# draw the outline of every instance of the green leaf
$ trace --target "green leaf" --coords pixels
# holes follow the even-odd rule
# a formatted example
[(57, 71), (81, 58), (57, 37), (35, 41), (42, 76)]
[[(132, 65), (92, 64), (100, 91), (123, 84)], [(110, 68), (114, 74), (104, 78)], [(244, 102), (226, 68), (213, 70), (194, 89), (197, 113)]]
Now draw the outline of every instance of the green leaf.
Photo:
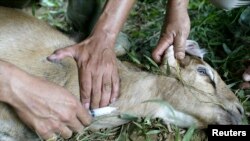
[(235, 82), (227, 85), (229, 87), (227, 88), (231, 88), (240, 82)]
[(167, 63), (166, 75), (170, 75), (171, 71), (170, 70), (170, 66), (168, 60)]
[(119, 118), (126, 120), (133, 121), (134, 121), (138, 119), (138, 117), (128, 114), (121, 114), (120, 116), (119, 114)]
[(237, 94), (238, 97), (242, 99), (245, 97), (244, 90), (240, 90)]
[(141, 129), (143, 129), (143, 127), (138, 123), (133, 121), (132, 123), (134, 124)]
[(129, 141), (129, 139), (128, 135), (126, 131), (126, 128), (125, 130), (123, 125), (120, 133), (119, 136), (115, 141)]
[(145, 55), (143, 55), (154, 67), (159, 68), (159, 66), (149, 57)]
[(183, 141), (190, 141), (194, 133), (195, 127), (196, 126), (191, 126), (186, 133), (183, 138)]
[(41, 4), (48, 7), (55, 7), (56, 5), (56, 3), (50, 0), (42, 0), (42, 3)]
[(223, 43), (223, 46), (222, 44), (224, 51), (225, 51), (227, 55), (231, 54), (232, 51), (231, 51), (225, 43)]
[(175, 141), (180, 141), (180, 129), (178, 127), (175, 131)]
[(145, 125), (152, 126), (151, 117), (148, 116), (147, 115), (143, 121), (144, 126)]
[(151, 130), (146, 133), (148, 135), (152, 135), (157, 134), (161, 132), (160, 130)]
[(134, 56), (130, 53), (128, 53), (128, 55), (134, 63), (139, 64), (141, 64), (141, 62)]

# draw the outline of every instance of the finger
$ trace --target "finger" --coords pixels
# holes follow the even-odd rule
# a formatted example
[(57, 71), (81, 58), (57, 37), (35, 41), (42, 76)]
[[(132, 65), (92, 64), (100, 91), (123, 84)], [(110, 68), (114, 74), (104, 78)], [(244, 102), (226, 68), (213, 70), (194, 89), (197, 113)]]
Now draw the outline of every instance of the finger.
[(118, 71), (116, 68), (114, 72), (113, 71), (112, 80), (112, 90), (110, 103), (111, 103), (115, 102), (119, 95), (119, 91), (120, 81)]
[(250, 83), (248, 82), (242, 82), (239, 86), (240, 89), (250, 89)]
[(103, 74), (96, 72), (96, 74), (93, 74), (92, 77), (92, 86), (91, 101), (91, 109), (95, 109), (100, 107), (99, 106), (101, 98), (101, 94), (102, 82), (102, 78)]
[(177, 34), (176, 38), (175, 36), (174, 44), (174, 48), (175, 58), (179, 60), (180, 60), (184, 59), (185, 55), (185, 49), (187, 37), (186, 39), (183, 34), (179, 33), (181, 34)]
[(248, 66), (248, 67), (243, 74), (243, 80), (247, 82), (248, 81), (250, 81), (250, 66)]
[(82, 108), (78, 108), (77, 111), (77, 117), (81, 123), (82, 125), (87, 126), (91, 123), (92, 119), (91, 115), (89, 114), (89, 110)]
[(55, 61), (59, 61), (64, 58), (66, 57), (70, 57), (75, 58), (76, 48), (77, 50), (76, 46), (71, 46), (67, 47), (55, 50), (53, 54), (47, 57), (48, 61), (55, 62)]
[(91, 73), (87, 68), (86, 70), (81, 67), (79, 69), (79, 77), (80, 91), (80, 95), (81, 101), (83, 105), (86, 109), (89, 109), (90, 105), (90, 99), (91, 95), (92, 83)]
[(173, 34), (166, 34), (162, 36), (159, 41), (156, 48), (154, 50), (152, 54), (152, 57), (156, 63), (160, 63), (162, 59), (163, 55), (164, 57), (164, 53), (167, 49), (167, 48), (173, 44)]
[(55, 131), (65, 139), (67, 139), (71, 137), (73, 133), (72, 130), (71, 131), (68, 127), (64, 126), (61, 126), (58, 131)]
[(52, 127), (52, 124), (51, 124), (47, 122), (38, 122), (37, 125), (38, 125), (37, 127), (39, 128), (35, 129), (35, 130), (38, 136), (43, 139), (46, 140), (52, 140), (52, 139), (56, 140), (57, 138), (57, 136), (54, 131)]
[(101, 97), (100, 106), (101, 107), (107, 106), (109, 103), (111, 94), (112, 86), (112, 79), (111, 81), (112, 74), (111, 74), (112, 72), (110, 71), (108, 72), (107, 72), (103, 75), (102, 82), (102, 93)]
[(83, 127), (82, 123), (79, 121), (77, 117), (73, 120), (72, 119), (68, 126), (70, 129), (76, 132), (78, 132), (82, 131)]
[(42, 136), (40, 137), (47, 141), (56, 141), (57, 139), (57, 135), (54, 133), (46, 135), (43, 136), (41, 135), (38, 136)]

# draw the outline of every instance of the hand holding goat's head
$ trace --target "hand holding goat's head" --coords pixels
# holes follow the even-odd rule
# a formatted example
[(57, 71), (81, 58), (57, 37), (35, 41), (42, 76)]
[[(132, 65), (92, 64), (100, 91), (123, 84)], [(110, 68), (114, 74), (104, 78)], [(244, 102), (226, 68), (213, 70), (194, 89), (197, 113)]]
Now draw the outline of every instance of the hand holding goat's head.
[(199, 45), (194, 41), (188, 40), (186, 44), (186, 51), (187, 55), (184, 60), (178, 62), (174, 57), (173, 52), (173, 47), (169, 48), (165, 55), (164, 62), (161, 67), (161, 71), (169, 73), (169, 75), (175, 77), (179, 82), (172, 87), (176, 87), (174, 94), (167, 92), (167, 94), (163, 94), (163, 98), (172, 105), (174, 109), (183, 113), (178, 117), (182, 122), (179, 124), (182, 126), (190, 126), (190, 124), (194, 124), (199, 127), (205, 127), (209, 124), (240, 124), (242, 117), (243, 113), (243, 109), (236, 96), (226, 85), (215, 70), (206, 63), (203, 59), (203, 55), (205, 54), (205, 50), (199, 48)]

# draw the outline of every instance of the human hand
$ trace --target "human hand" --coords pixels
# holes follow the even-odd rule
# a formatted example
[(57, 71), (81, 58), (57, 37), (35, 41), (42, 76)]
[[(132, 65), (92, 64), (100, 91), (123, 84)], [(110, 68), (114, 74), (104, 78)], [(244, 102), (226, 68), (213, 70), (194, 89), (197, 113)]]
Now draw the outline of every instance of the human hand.
[(165, 23), (163, 27), (161, 36), (158, 42), (157, 46), (154, 50), (152, 54), (153, 59), (159, 64), (162, 60), (164, 53), (168, 48), (169, 46), (173, 45), (174, 47), (174, 53), (175, 57), (179, 60), (183, 59), (185, 56), (185, 47), (186, 41), (189, 35), (190, 29), (190, 21), (187, 9), (186, 3), (177, 5), (174, 3), (178, 1), (176, 0), (172, 0), (168, 6), (168, 12), (166, 15)]
[(80, 43), (72, 46), (57, 50), (50, 56), (48, 58), (49, 60), (54, 61), (58, 61), (62, 59), (67, 56), (69, 56), (75, 59), (77, 63), (79, 75), (80, 92), (81, 100), (85, 107), (87, 108), (91, 107), (93, 109), (106, 106), (111, 102), (115, 101), (118, 96), (119, 86), (119, 79), (118, 72), (116, 64), (116, 56), (113, 50), (115, 43), (115, 38), (108, 35), (99, 31)]
[(85, 40), (78, 44), (62, 49), (56, 50), (52, 55), (48, 57), (48, 60), (57, 61), (67, 56), (69, 56), (75, 59), (77, 63), (78, 67), (79, 76), (80, 92), (81, 100), (85, 107), (89, 109), (90, 105), (92, 109), (105, 106), (115, 101), (118, 96), (119, 88), (119, 79), (117, 67), (116, 62), (116, 56), (113, 50), (117, 36), (129, 14), (129, 12), (136, 0), (112, 0), (106, 2), (102, 13), (98, 19), (94, 27), (90, 36)]
[[(88, 125), (91, 121), (91, 117), (86, 109), (82, 108), (81, 103), (71, 94), (67, 90), (62, 87), (55, 84), (39, 78), (28, 74), (13, 65), (9, 64), (2, 69), (1, 84), (4, 84), (3, 89), (1, 85), (1, 94), (8, 94), (6, 95), (2, 95), (1, 100), (6, 103), (13, 107), (20, 119), (28, 126), (32, 129), (35, 130), (38, 135), (45, 140), (49, 139), (57, 134), (59, 134), (66, 139), (72, 136), (72, 132), (78, 132), (82, 130), (84, 125)], [(0, 67), (3, 67), (2, 62)]]
[(244, 81), (240, 84), (240, 88), (243, 89), (250, 89), (250, 59), (249, 59), (245, 61), (245, 64), (246, 68), (242, 76), (243, 80)]

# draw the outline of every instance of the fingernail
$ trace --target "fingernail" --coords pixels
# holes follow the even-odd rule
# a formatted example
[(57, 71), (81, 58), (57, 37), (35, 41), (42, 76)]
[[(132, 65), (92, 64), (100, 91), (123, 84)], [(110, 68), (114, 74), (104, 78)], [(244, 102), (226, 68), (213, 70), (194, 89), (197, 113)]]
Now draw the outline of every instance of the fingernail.
[(176, 58), (180, 60), (184, 59), (185, 55), (186, 54), (182, 52), (178, 52), (177, 54), (176, 52)]
[(159, 63), (161, 59), (160, 56), (157, 56), (157, 58), (155, 58), (155, 62), (158, 63)]
[(116, 100), (116, 98), (112, 98), (114, 99), (111, 99), (111, 103), (114, 103)]
[(54, 54), (51, 55), (46, 58), (51, 61), (56, 59), (56, 55)]
[(90, 103), (85, 103), (84, 106), (86, 109), (89, 109), (90, 105)]
[(50, 55), (52, 56), (48, 56), (47, 59), (49, 61), (53, 63), (59, 63), (61, 61), (57, 59), (56, 56), (57, 55)]

